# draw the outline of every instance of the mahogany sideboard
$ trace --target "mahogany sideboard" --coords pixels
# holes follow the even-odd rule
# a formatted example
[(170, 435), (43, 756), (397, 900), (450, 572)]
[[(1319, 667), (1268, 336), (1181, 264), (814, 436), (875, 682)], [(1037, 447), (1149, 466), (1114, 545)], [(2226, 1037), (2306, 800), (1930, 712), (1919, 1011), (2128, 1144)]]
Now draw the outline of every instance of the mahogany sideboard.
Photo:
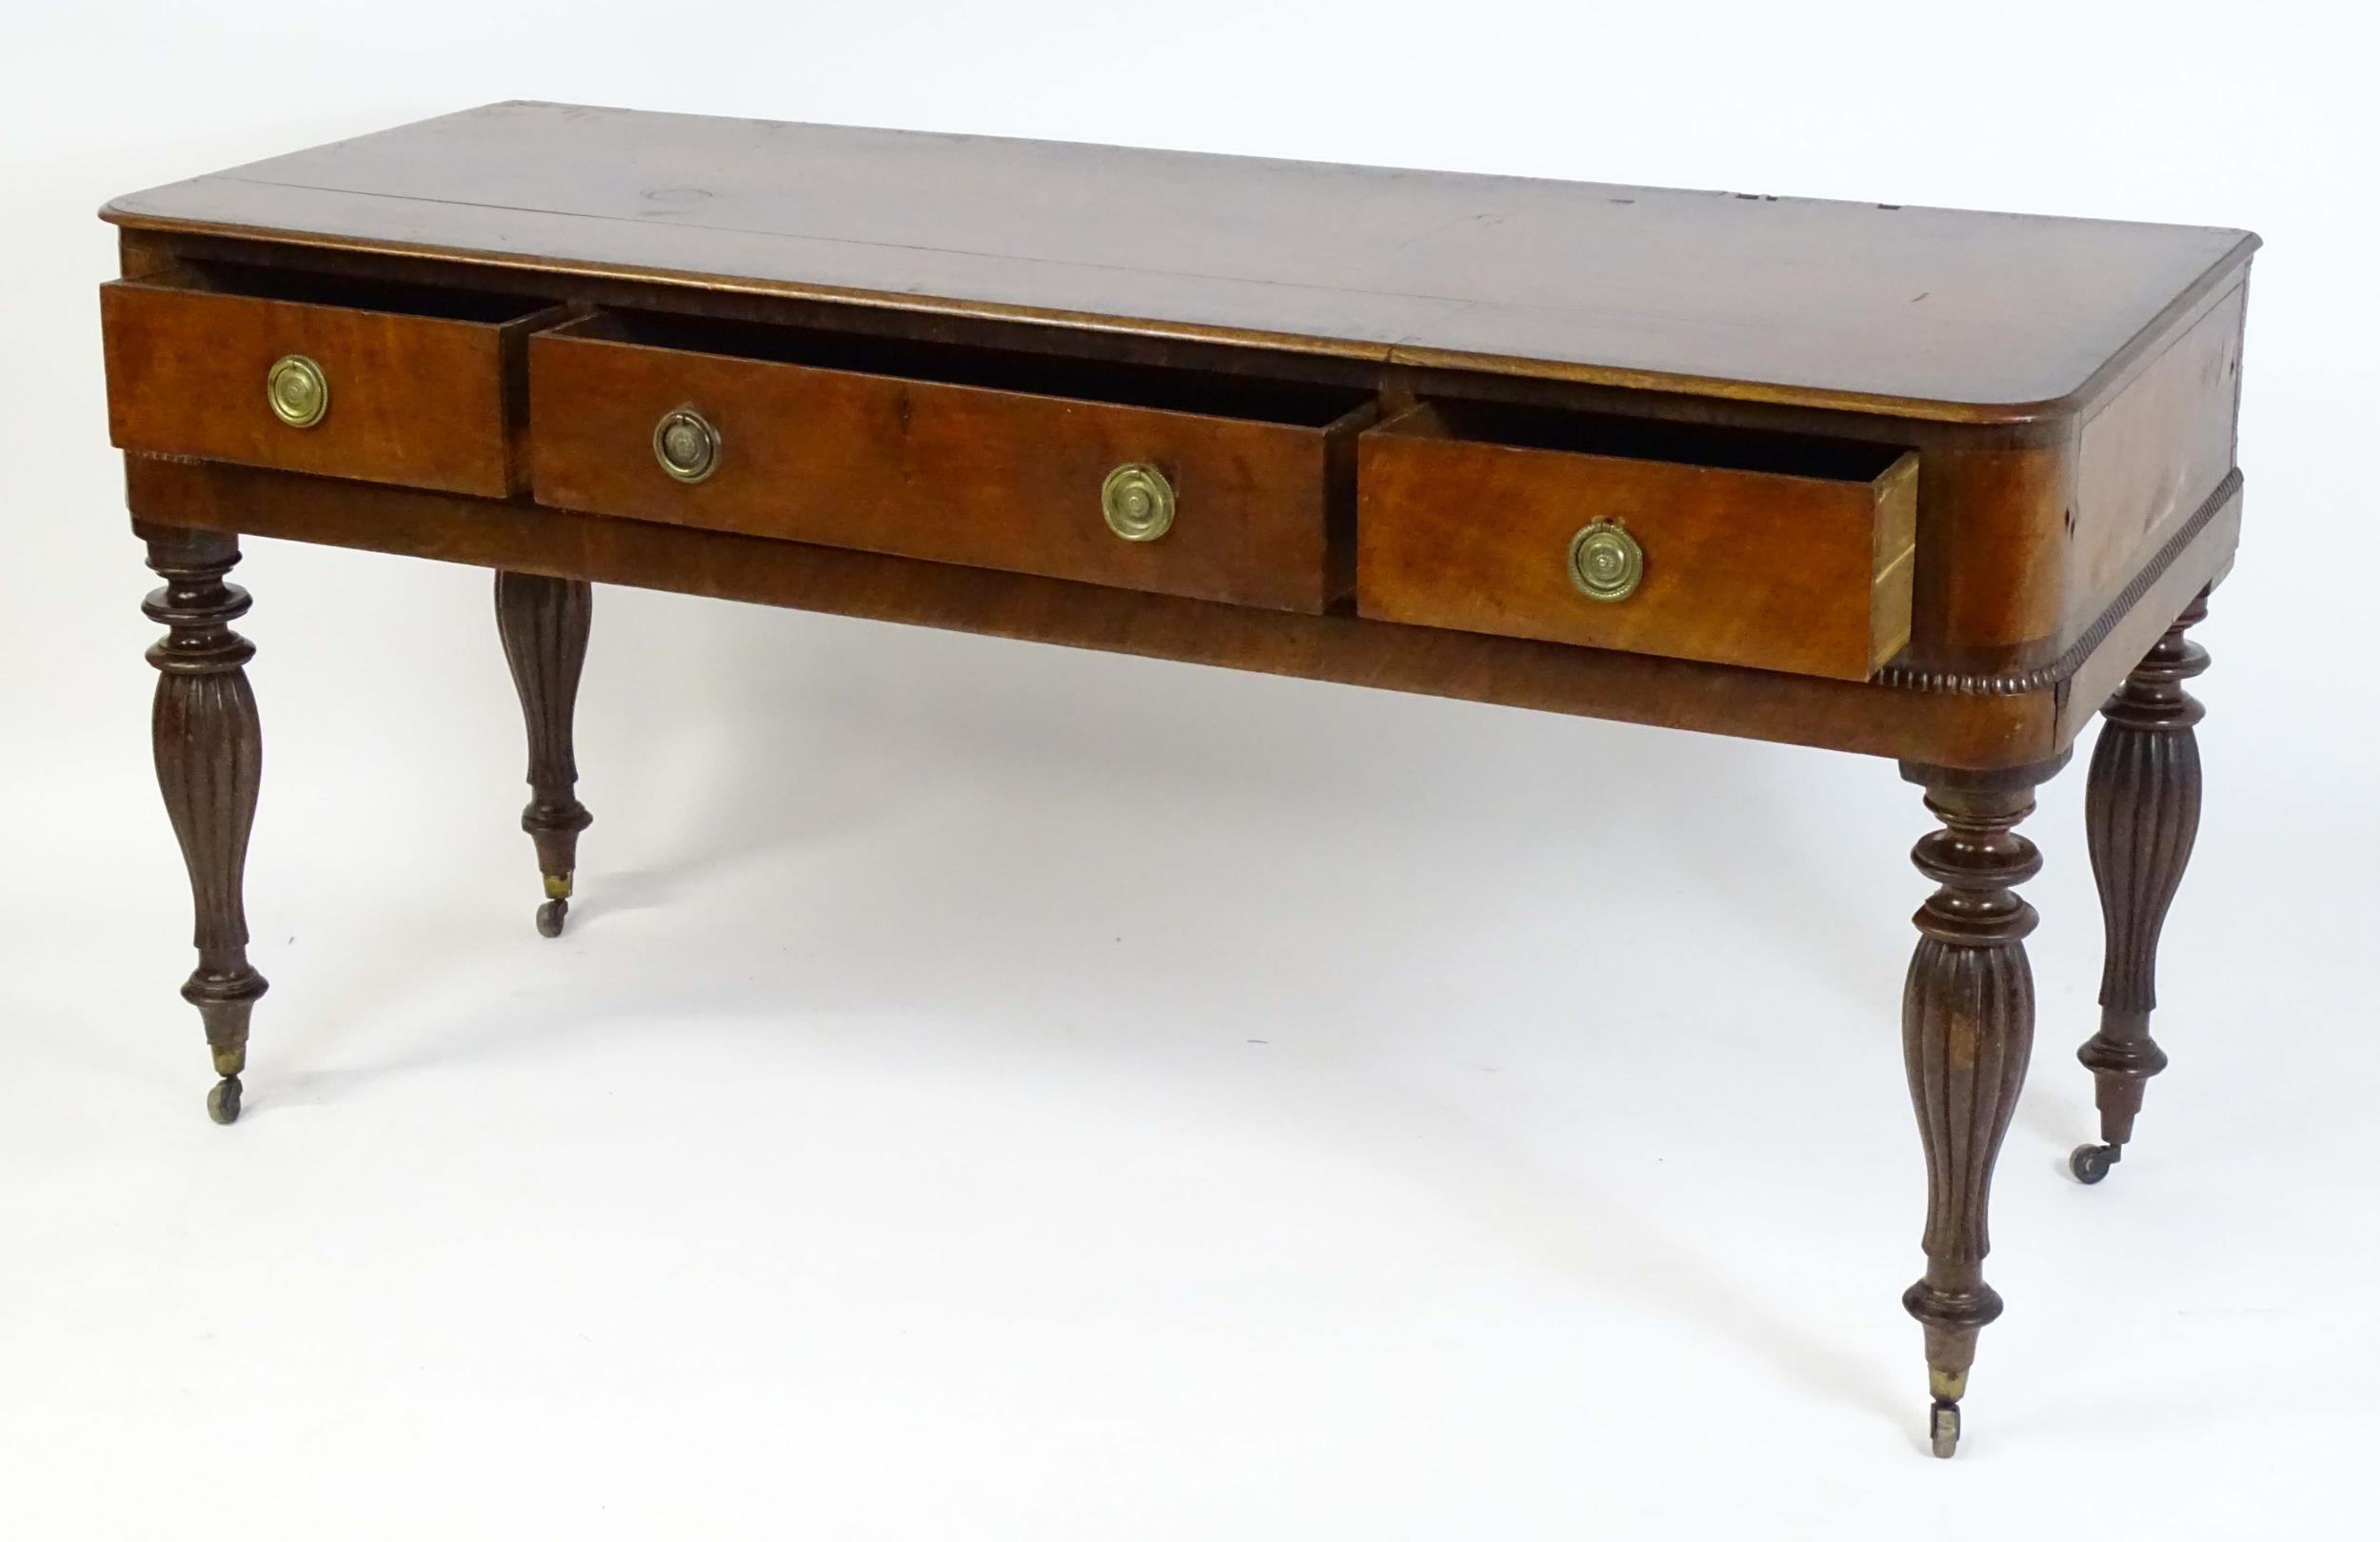
[(2229, 230), (1334, 166), (506, 102), (118, 199), (122, 276), (101, 289), (110, 425), (156, 588), (155, 765), (194, 892), (198, 965), (185, 986), (214, 1057), (213, 1117), (237, 1118), (251, 1010), (267, 984), (247, 960), (242, 892), (262, 742), (230, 571), (251, 534), (440, 559), (493, 568), (497, 625), (525, 712), (543, 932), (563, 929), (586, 810), (576, 798), (571, 719), (598, 581), (1891, 757), (1932, 812), (1901, 1031), (1928, 1179), (1923, 1276), (1902, 1299), (1923, 1329), (1934, 1453), (1952, 1454), (1978, 1334), (2002, 1309), (1983, 1275), (1991, 1175), (2027, 1064), (2035, 1017), (2022, 885), (2041, 860), (2017, 826), (2095, 714), (2085, 823), (2107, 929), (2100, 1021), (2079, 1054), (2095, 1080), (2101, 1129), (2072, 1169), (2095, 1183), (2130, 1144), (2146, 1080), (2167, 1063), (2149, 1030), (2156, 943), (2199, 818), (2195, 623), (2239, 537), (2238, 373), (2251, 234)]

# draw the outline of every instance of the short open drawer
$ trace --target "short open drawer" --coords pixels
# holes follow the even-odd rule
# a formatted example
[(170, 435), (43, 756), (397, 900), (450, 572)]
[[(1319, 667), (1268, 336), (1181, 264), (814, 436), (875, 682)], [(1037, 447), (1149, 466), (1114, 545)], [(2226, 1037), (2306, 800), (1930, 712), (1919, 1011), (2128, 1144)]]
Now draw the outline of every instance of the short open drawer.
[(101, 287), (111, 439), (118, 447), (484, 496), (506, 497), (526, 482), (516, 446), (522, 412), (522, 337), (563, 314), (538, 301), (463, 290), (386, 284), (271, 268), (194, 265)]
[(1536, 410), (1451, 402), (1422, 404), (1360, 435), (1358, 456), (1358, 611), (1378, 619), (1863, 682), (1906, 643), (1910, 628), (1917, 455), (1895, 447), (1601, 420)]
[(536, 336), (529, 347), (532, 484), (538, 501), (558, 507), (1316, 614), (1349, 587), (1353, 436), (1374, 414), (1361, 392), (988, 349), (645, 312), (602, 312)]

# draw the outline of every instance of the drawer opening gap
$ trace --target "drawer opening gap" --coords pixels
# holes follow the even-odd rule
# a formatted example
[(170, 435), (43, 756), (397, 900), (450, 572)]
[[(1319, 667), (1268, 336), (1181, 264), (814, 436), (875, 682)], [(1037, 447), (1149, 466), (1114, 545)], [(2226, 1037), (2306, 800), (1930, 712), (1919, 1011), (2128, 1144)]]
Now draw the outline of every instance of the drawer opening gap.
[(1455, 399), (1433, 399), (1390, 421), (1378, 431), (1404, 437), (1439, 439), (1865, 484), (1878, 477), (1907, 452), (1907, 446), (1697, 424), (1676, 423)]
[(575, 335), (607, 338), (631, 345), (1034, 395), (1319, 428), (1330, 426), (1373, 400), (1367, 391), (1282, 380), (785, 326), (765, 325), (661, 312), (608, 308), (571, 326)]
[(213, 293), (477, 323), (499, 324), (519, 320), (551, 308), (554, 303), (546, 299), (277, 267), (216, 262), (196, 262), (181, 264), (165, 278), (178, 287)]

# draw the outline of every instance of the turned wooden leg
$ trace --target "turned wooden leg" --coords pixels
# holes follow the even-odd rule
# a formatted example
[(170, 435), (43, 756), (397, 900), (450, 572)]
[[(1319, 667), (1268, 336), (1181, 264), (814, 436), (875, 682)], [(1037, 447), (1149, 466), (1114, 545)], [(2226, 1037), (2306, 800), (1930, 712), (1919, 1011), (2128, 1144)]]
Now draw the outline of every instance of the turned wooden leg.
[(2194, 730), (2204, 708), (2182, 687), (2209, 665), (2208, 654), (2184, 634), (2206, 615), (2206, 595), (2201, 592), (2103, 707), (2104, 725), (2091, 762), (2086, 808), (2089, 849), (2105, 918), (2106, 946), (2099, 1028), (2077, 1054), (2095, 1077), (2101, 1143), (2079, 1146), (2069, 1160), (2073, 1176), (2088, 1184), (2103, 1178), (2130, 1140), (2148, 1079), (2165, 1068), (2168, 1058), (2150, 1034), (2160, 932), (2193, 847), (2201, 808), (2201, 769)]
[(533, 794), (521, 821), (533, 840), (546, 897), (537, 915), (537, 929), (549, 939), (561, 935), (572, 893), (578, 836), (593, 820), (575, 795), (574, 708), (590, 630), (591, 588), (586, 583), (500, 570), (495, 577), (495, 604), (500, 635), (524, 712), (528, 748), (527, 779)]
[(250, 1012), (268, 983), (248, 962), (243, 894), (244, 865), (259, 787), (262, 741), (255, 702), (243, 668), (254, 646), (229, 627), (251, 603), (246, 591), (223, 581), (240, 556), (235, 538), (213, 532), (147, 529), (149, 565), (167, 582), (145, 601), (145, 614), (169, 630), (147, 654), (160, 673), (152, 712), (153, 755), (163, 798), (182, 850), (193, 896), (198, 963), (181, 992), (200, 1012), (219, 1081), (206, 1099), (209, 1115), (227, 1125), (239, 1116)]
[(1953, 1455), (1960, 1434), (1960, 1410), (1980, 1330), (1999, 1316), (2003, 1303), (1982, 1277), (1992, 1173), (2025, 1075), (2034, 1019), (2034, 990), (2023, 940), (2036, 925), (2036, 913), (2013, 889), (2040, 870), (2039, 851), (2014, 828), (2033, 809), (2033, 787), (2055, 764), (2011, 773), (1969, 773), (1904, 765), (1904, 775), (1927, 787), (1926, 804), (1944, 826), (1916, 842), (1912, 860), (1938, 887), (1914, 917), (1920, 937), (1908, 974), (1903, 1005), (1903, 1041), (1908, 1077), (1925, 1150), (1928, 1188), (1924, 1276), (1904, 1295), (1904, 1305), (1923, 1327), (1932, 1399), (1931, 1440), (1935, 1456)]

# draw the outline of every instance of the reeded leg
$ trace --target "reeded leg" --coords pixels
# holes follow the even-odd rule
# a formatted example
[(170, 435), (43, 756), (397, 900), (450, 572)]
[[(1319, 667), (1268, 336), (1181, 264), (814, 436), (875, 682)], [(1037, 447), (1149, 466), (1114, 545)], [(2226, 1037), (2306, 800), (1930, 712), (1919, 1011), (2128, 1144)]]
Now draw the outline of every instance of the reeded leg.
[(546, 897), (537, 915), (538, 930), (549, 939), (561, 935), (572, 892), (578, 835), (592, 822), (592, 817), (575, 796), (576, 771), (573, 744), (574, 707), (590, 629), (591, 589), (585, 583), (499, 570), (495, 580), (495, 604), (500, 634), (523, 708), (528, 746), (527, 779), (533, 795), (523, 814), (523, 828), (533, 838)]
[(2101, 1143), (2079, 1146), (2069, 1160), (2075, 1177), (2088, 1184), (2103, 1178), (2130, 1141), (2148, 1078), (2165, 1068), (2168, 1058), (2150, 1034), (2156, 956), (2161, 928), (2192, 850), (2201, 808), (2201, 769), (2194, 730), (2204, 708), (2182, 687), (2208, 667), (2208, 654), (2184, 634), (2206, 615), (2206, 593), (2200, 593), (2103, 707), (2104, 725), (2091, 763), (2086, 810), (2089, 848), (2107, 925), (2099, 1031), (2080, 1048), (2078, 1058), (2094, 1075)]
[(2038, 918), (2013, 888), (2040, 871), (2039, 853), (2014, 827), (2033, 807), (2033, 787), (2055, 764), (2012, 773), (1978, 774), (1903, 765), (1904, 775), (1927, 787), (1926, 802), (1944, 826), (1916, 842), (1912, 860), (1939, 886), (1914, 917), (1921, 937), (1910, 966), (1903, 1002), (1904, 1058), (1925, 1150), (1929, 1187), (1924, 1275), (1902, 1298), (1923, 1328), (1932, 1404), (1930, 1433), (1934, 1455), (1953, 1455), (1960, 1434), (1960, 1410), (1980, 1330), (2000, 1315), (2002, 1301), (1982, 1277), (1992, 1173), (2023, 1080), (2033, 1036), (2035, 994), (2023, 943)]
[(147, 598), (144, 612), (169, 630), (147, 654), (160, 673), (151, 718), (154, 756), (161, 791), (181, 847), (193, 894), (198, 963), (181, 992), (200, 1012), (219, 1080), (206, 1101), (215, 1122), (228, 1124), (238, 1117), (251, 1008), (268, 983), (248, 962), (243, 894), (244, 866), (261, 775), (261, 737), (255, 702), (243, 668), (255, 649), (229, 625), (250, 606), (247, 591), (223, 580), (241, 556), (234, 537), (162, 528), (148, 531), (148, 564), (167, 582)]

